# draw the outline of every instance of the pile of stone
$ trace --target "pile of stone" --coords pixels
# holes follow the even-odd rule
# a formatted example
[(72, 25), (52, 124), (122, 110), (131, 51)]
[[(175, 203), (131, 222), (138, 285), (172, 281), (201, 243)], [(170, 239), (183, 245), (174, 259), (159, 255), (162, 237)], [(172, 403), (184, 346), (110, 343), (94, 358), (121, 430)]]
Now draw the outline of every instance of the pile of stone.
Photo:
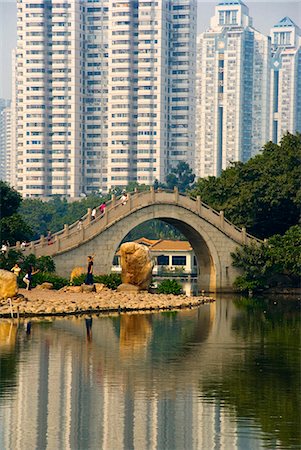
[[(66, 286), (58, 291), (53, 290), (53, 284), (45, 282), (31, 291), (21, 290), (17, 296), (17, 284), (15, 275), (8, 271), (0, 270), (0, 317), (9, 317), (12, 313), (19, 316), (43, 316), (109, 312), (165, 310), (197, 307), (202, 304), (214, 301), (211, 297), (187, 297), (186, 295), (154, 294), (146, 292), (150, 285), (153, 265), (148, 248), (140, 244), (134, 243), (127, 243), (122, 245), (120, 249), (122, 272), (122, 283), (115, 292), (98, 283), (92, 285)], [(84, 272), (82, 268), (75, 268), (72, 272), (71, 277), (77, 276)], [(12, 310), (7, 299), (12, 298)]]
[[(94, 292), (87, 293), (70, 291), (69, 289), (58, 291), (50, 290), (34, 289), (30, 291), (21, 290), (21, 296), (13, 298), (13, 311), (15, 315), (24, 316), (37, 316), (60, 315), (109, 312), (142, 311), (149, 311), (179, 309), (196, 307), (202, 304), (214, 301), (211, 297), (188, 297), (184, 295), (179, 295), (151, 294), (145, 291), (137, 293), (131, 292), (117, 292), (104, 287), (100, 293)], [(10, 309), (8, 300), (4, 299), (0, 301), (0, 317), (10, 317)]]

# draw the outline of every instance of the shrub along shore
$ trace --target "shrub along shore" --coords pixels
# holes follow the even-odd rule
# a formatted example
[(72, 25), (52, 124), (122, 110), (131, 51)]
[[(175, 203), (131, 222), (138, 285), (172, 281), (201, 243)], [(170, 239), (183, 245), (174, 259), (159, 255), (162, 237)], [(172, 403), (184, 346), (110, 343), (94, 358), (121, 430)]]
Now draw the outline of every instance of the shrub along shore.
[[(28, 291), (24, 289), (19, 289), (19, 297), (14, 299), (12, 303), (14, 317), (27, 317), (58, 316), (99, 313), (118, 312), (143, 311), (177, 310), (176, 309), (199, 307), (202, 304), (214, 302), (213, 298), (203, 296), (197, 297), (187, 297), (186, 295), (160, 294), (151, 294), (146, 291), (134, 292), (118, 292), (110, 289), (101, 284), (96, 284), (96, 292), (79, 292), (81, 287), (73, 286), (67, 287), (58, 291), (38, 288)], [(11, 317), (11, 312), (8, 300), (0, 300), (0, 318)]]

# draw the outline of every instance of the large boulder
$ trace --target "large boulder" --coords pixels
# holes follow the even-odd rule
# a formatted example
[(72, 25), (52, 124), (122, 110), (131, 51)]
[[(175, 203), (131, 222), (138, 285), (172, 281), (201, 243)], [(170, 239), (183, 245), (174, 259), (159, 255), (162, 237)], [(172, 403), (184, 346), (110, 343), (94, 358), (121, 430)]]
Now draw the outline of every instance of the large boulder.
[(36, 289), (47, 290), (52, 290), (53, 288), (53, 283), (48, 282), (44, 282), (40, 285), (38, 285), (37, 284)]
[(105, 286), (103, 283), (94, 283), (96, 293), (98, 293), (104, 290)]
[(82, 291), (82, 292), (87, 293), (95, 292), (95, 286), (93, 285), (89, 285), (83, 284), (81, 285)]
[(65, 286), (58, 291), (60, 291), (64, 292), (81, 293), (82, 291), (82, 286)]
[(72, 282), (74, 278), (76, 278), (80, 276), (85, 273), (85, 269), (82, 267), (74, 267), (72, 271), (70, 277), (70, 281)]
[(123, 284), (128, 284), (136, 286), (141, 290), (147, 290), (150, 284), (152, 276), (153, 262), (150, 255), (149, 249), (145, 245), (139, 244), (135, 242), (129, 242), (121, 245), (120, 250), (120, 256), (122, 272), (121, 276)]
[(12, 272), (0, 269), (0, 299), (3, 298), (5, 299), (14, 297), (17, 293), (18, 292), (17, 277)]
[(126, 283), (121, 283), (117, 288), (117, 292), (139, 292), (141, 290), (140, 287), (132, 284)]

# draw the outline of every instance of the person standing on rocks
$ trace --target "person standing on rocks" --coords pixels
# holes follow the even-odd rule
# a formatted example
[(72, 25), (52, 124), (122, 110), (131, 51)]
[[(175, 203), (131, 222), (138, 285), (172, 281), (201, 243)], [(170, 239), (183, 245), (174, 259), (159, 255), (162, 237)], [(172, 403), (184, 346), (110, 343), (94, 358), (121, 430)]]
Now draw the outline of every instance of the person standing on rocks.
[(21, 269), (18, 264), (19, 263), (16, 263), (11, 270), (17, 278), (17, 284), (18, 282), (19, 277), (21, 270)]
[(39, 270), (34, 271), (31, 265), (30, 265), (23, 279), (23, 280), (26, 285), (26, 290), (31, 290), (31, 288), (32, 276), (39, 272)]
[(87, 260), (88, 260), (87, 274), (86, 277), (85, 284), (88, 285), (93, 285), (93, 256), (88, 256)]

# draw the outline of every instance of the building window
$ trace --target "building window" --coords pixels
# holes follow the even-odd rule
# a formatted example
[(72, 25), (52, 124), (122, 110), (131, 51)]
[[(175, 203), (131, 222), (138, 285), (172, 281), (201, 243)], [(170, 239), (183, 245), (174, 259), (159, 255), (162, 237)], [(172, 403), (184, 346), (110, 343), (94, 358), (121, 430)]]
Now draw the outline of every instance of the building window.
[(220, 25), (224, 25), (225, 23), (225, 12), (223, 11), (219, 11), (219, 23)]
[(119, 266), (120, 265), (119, 260), (119, 256), (115, 255), (113, 259), (113, 266)]
[(172, 256), (172, 265), (175, 266), (185, 266), (186, 264), (186, 256)]
[(157, 265), (159, 265), (164, 266), (169, 265), (169, 256), (163, 255), (161, 255), (157, 257)]

